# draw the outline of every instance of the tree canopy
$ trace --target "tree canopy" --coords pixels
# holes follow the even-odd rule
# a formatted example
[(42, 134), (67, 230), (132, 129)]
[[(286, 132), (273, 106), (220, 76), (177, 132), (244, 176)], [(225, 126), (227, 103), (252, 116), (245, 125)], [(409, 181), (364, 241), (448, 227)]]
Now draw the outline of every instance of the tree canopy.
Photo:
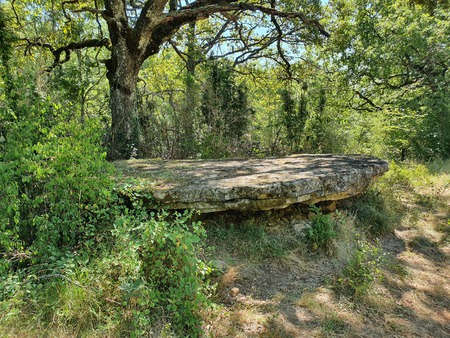
[[(34, 31), (31, 37), (26, 33), (19, 40), (24, 41), (29, 52), (34, 46), (46, 49), (53, 55), (53, 63), (47, 67), (47, 72), (69, 61), (72, 53), (81, 49), (106, 47), (110, 52), (109, 58), (102, 60), (106, 67), (110, 91), (111, 126), (110, 130), (108, 155), (111, 160), (129, 158), (131, 154), (139, 150), (139, 123), (136, 113), (136, 99), (135, 90), (139, 72), (144, 60), (159, 52), (163, 44), (171, 40), (181, 27), (198, 22), (214, 15), (220, 15), (220, 19), (209, 28), (207, 45), (210, 49), (223, 40), (228, 44), (226, 54), (240, 54), (236, 57), (239, 62), (252, 58), (272, 45), (276, 45), (278, 56), (290, 67), (289, 62), (284, 54), (283, 47), (286, 38), (294, 37), (293, 42), (297, 41), (295, 37), (305, 36), (309, 39), (315, 35), (329, 36), (316, 17), (309, 18), (304, 12), (293, 11), (298, 4), (274, 1), (259, 3), (249, 1), (221, 0), (183, 2), (160, 0), (136, 1), (108, 0), (103, 1), (24, 1), (19, 5), (14, 1), (10, 2), (17, 26), (21, 28), (26, 26), (17, 12), (23, 10), (25, 15), (39, 15), (48, 24), (45, 30)], [(300, 34), (304, 26), (313, 27), (315, 31)], [(317, 11), (319, 7), (317, 2), (312, 2)]]

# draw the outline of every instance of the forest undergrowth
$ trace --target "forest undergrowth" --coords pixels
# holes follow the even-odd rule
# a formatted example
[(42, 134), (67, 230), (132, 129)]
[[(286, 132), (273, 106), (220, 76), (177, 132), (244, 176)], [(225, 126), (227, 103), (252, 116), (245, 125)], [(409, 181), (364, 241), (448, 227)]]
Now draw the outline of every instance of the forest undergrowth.
[[(128, 196), (138, 213), (116, 205), (113, 227), (88, 244), (96, 250), (95, 254), (77, 255), (74, 251), (58, 257), (56, 251), (51, 258), (37, 265), (26, 264), (30, 257), (3, 256), (15, 269), (1, 283), (0, 337), (110, 337), (133, 336), (168, 337), (202, 336), (207, 337), (371, 337), (375, 336), (408, 337), (446, 337), (448, 333), (450, 294), (449, 286), (450, 222), (450, 161), (427, 164), (392, 164), (389, 172), (362, 197), (342, 203), (334, 213), (327, 213), (313, 206), (307, 216), (298, 205), (283, 211), (248, 214), (220, 214), (201, 223), (193, 221), (189, 213), (172, 217), (166, 214), (149, 214), (139, 207), (139, 196)], [(96, 240), (104, 245), (93, 245)]]

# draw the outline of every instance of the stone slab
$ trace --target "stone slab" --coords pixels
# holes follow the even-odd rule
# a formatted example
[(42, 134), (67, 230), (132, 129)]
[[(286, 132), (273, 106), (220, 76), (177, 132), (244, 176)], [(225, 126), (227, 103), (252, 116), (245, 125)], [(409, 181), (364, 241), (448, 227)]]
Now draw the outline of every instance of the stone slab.
[(122, 173), (121, 181), (131, 177), (135, 179), (130, 188), (142, 192), (152, 193), (158, 208), (173, 209), (197, 209), (204, 213), (231, 210), (264, 210), (285, 208), (294, 203), (311, 204), (327, 200), (332, 201), (346, 198), (363, 193), (374, 180), (388, 170), (388, 162), (377, 158), (363, 155), (317, 155), (303, 154), (280, 158), (216, 160), (174, 160), (140, 159), (114, 162), (116, 166)]

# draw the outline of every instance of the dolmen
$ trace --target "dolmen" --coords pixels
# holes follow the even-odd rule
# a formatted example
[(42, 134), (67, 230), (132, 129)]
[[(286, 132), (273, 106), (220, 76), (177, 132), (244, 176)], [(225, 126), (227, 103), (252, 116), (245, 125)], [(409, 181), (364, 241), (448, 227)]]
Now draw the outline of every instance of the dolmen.
[(362, 194), (374, 180), (388, 170), (388, 163), (381, 159), (364, 155), (303, 154), (277, 158), (229, 159), (225, 160), (179, 160), (137, 159), (114, 162), (121, 173), (119, 180), (128, 182), (127, 187), (143, 196), (147, 196), (146, 201), (149, 208), (174, 209), (195, 209), (203, 213), (207, 213), (231, 210), (248, 211), (279, 209), (298, 203), (309, 205), (324, 201), (335, 201)]

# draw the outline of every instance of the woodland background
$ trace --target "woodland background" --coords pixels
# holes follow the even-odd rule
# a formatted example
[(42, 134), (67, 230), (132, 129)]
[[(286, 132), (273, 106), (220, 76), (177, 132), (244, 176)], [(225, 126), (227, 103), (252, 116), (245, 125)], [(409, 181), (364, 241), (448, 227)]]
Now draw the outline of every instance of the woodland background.
[[(206, 233), (202, 225), (192, 221), (190, 212), (171, 217), (164, 212), (153, 214), (143, 208), (139, 198), (128, 191), (111, 180), (116, 171), (106, 159), (114, 142), (111, 112), (118, 101), (111, 100), (111, 83), (106, 66), (114, 48), (100, 10), (114, 1), (33, 1), (2, 1), (0, 11), (0, 307), (0, 322), (6, 331), (19, 329), (24, 322), (28, 332), (62, 332), (66, 334), (148, 335), (158, 322), (168, 324), (167, 333), (196, 336), (202, 334), (202, 308), (211, 302), (214, 267), (208, 261), (203, 244)], [(256, 10), (215, 12), (206, 20), (187, 22), (161, 43), (159, 52), (147, 57), (140, 66), (130, 115), (129, 148), (118, 157), (192, 158), (197, 159), (280, 156), (295, 153), (363, 153), (382, 157), (394, 163), (427, 163), (450, 159), (450, 14), (447, 1), (337, 0), (324, 3), (312, 0), (285, 0), (247, 3), (287, 12), (301, 12), (319, 25)], [(147, 1), (126, 1), (129, 24), (135, 24)], [(170, 2), (161, 10), (176, 13), (190, 4)], [(63, 300), (69, 295), (78, 301), (78, 308)], [(393, 224), (379, 233), (393, 232)], [(403, 170), (394, 165), (399, 180)]]

